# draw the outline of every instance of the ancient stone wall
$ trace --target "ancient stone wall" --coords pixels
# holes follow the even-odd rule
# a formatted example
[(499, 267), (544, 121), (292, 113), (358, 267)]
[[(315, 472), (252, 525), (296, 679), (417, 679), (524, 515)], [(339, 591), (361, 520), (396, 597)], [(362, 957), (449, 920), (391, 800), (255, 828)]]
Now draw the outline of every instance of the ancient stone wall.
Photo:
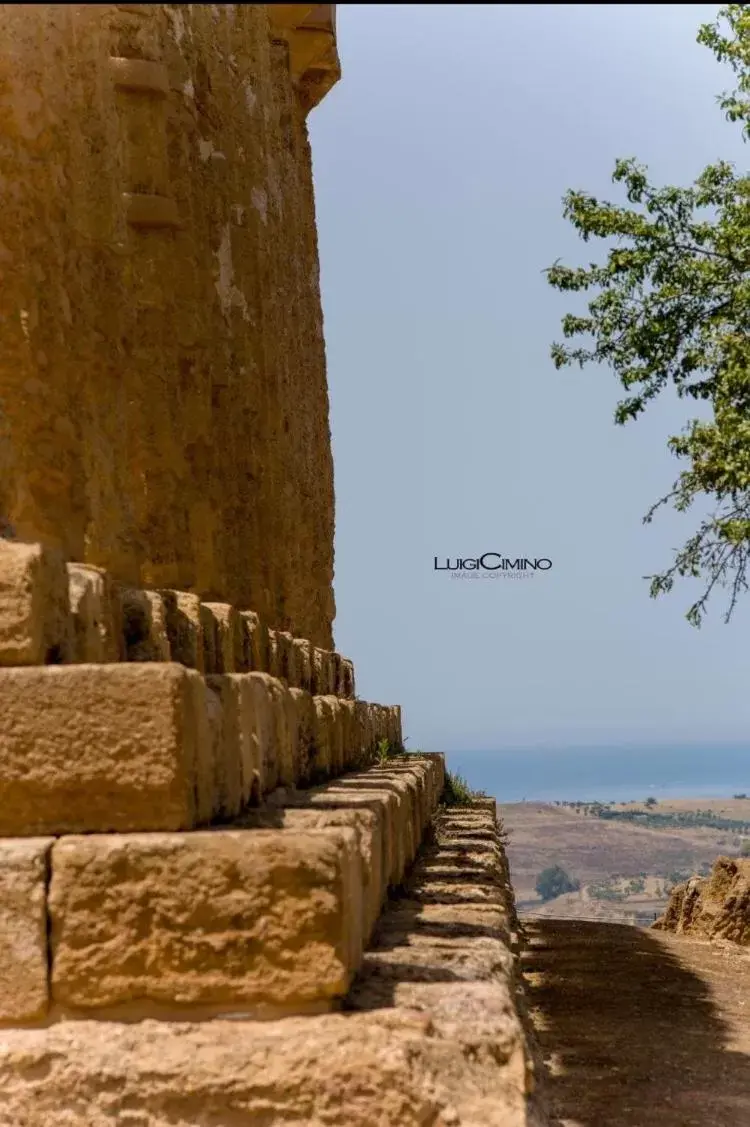
[(174, 588), (257, 611), (270, 626), (332, 649), (333, 485), (311, 165), (304, 115), (338, 73), (329, 9), (289, 5), (267, 5), (1, 5), (0, 107), (0, 535), (57, 546), (69, 560), (93, 563), (133, 586)]

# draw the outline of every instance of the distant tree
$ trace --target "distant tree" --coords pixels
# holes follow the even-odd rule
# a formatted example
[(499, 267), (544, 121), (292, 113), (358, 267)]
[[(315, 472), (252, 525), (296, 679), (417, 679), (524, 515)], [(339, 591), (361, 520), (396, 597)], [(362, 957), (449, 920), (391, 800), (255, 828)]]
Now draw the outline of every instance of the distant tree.
[(647, 807), (653, 807), (657, 805), (657, 800), (654, 796), (649, 796), (645, 801), (644, 805)]
[[(624, 206), (599, 199), (584, 191), (572, 190), (565, 195), (563, 212), (583, 241), (603, 240), (606, 260), (578, 267), (555, 263), (547, 272), (548, 281), (558, 292), (575, 293), (595, 292), (583, 315), (570, 313), (563, 318), (562, 333), (567, 342), (576, 337), (581, 343), (552, 345), (554, 366), (605, 364), (614, 372), (626, 394), (614, 413), (618, 425), (637, 418), (663, 390), (671, 385), (681, 399), (704, 405), (705, 417), (689, 419), (682, 433), (668, 439), (668, 447), (684, 466), (672, 487), (643, 517), (648, 524), (659, 507), (671, 503), (678, 512), (685, 512), (697, 501), (703, 510), (696, 529), (663, 573), (649, 576), (651, 597), (670, 591), (677, 576), (703, 580), (703, 592), (687, 611), (688, 621), (699, 627), (715, 587), (728, 588), (726, 622), (730, 619), (740, 595), (748, 590), (750, 555), (750, 351), (750, 174), (723, 160), (706, 167), (689, 187), (654, 187), (644, 167), (631, 158), (617, 160), (612, 180), (623, 188), (628, 202)], [(734, 72), (737, 89), (718, 98), (727, 119), (740, 125), (744, 139), (750, 138), (750, 5), (731, 4), (721, 9), (714, 23), (701, 26), (697, 39)]]
[(578, 891), (580, 887), (580, 881), (573, 879), (559, 864), (543, 870), (538, 876), (535, 887), (536, 891), (543, 901), (548, 901), (570, 892)]
[(733, 795), (734, 800), (735, 799), (747, 799), (747, 794), (745, 793), (740, 793)]

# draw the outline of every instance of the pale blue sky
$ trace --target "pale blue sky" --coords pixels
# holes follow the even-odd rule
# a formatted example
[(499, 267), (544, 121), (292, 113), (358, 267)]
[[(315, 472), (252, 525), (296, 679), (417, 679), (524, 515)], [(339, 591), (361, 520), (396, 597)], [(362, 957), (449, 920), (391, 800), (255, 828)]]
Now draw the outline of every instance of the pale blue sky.
[[(561, 196), (571, 186), (619, 198), (609, 180), (615, 157), (635, 155), (663, 182), (686, 183), (714, 158), (748, 159), (737, 130), (724, 122), (714, 96), (732, 84), (731, 75), (694, 41), (698, 24), (718, 11), (714, 5), (338, 6), (338, 35), (344, 78), (311, 117), (336, 480), (336, 644), (356, 661), (359, 694), (367, 699), (402, 703), (409, 746), (459, 750), (535, 745), (744, 740), (750, 731), (749, 598), (728, 627), (718, 604), (701, 632), (683, 620), (692, 592), (685, 586), (654, 602), (641, 576), (662, 568), (693, 528), (692, 520), (666, 514), (646, 528), (642, 514), (671, 485), (679, 466), (665, 449), (666, 436), (680, 428), (689, 408), (667, 399), (627, 429), (611, 422), (620, 387), (609, 370), (554, 372), (548, 352), (569, 302), (549, 289), (541, 271), (559, 256), (568, 262), (589, 254), (561, 218)], [(487, 551), (552, 558), (553, 570), (527, 581), (458, 582), (432, 570), (433, 555), (477, 555)]]

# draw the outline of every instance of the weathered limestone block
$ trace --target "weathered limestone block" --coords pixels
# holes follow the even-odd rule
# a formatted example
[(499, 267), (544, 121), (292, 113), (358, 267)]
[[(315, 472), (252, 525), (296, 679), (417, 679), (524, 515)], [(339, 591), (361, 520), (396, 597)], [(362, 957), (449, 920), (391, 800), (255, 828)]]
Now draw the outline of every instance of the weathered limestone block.
[(48, 963), (46, 895), (48, 854), (53, 838), (0, 839), (0, 1023), (22, 1023), (42, 1018), (48, 1008)]
[(296, 739), (298, 730), (296, 706), (290, 690), (278, 679), (263, 673), (246, 674), (255, 718), (252, 737), (253, 745), (252, 760), (259, 765), (261, 790), (264, 795), (279, 786), (295, 786), (300, 774), (299, 748)]
[[(440, 800), (445, 785), (445, 758), (442, 753), (428, 752), (419, 752), (419, 758), (432, 764), (432, 770), (427, 774), (428, 786), (428, 800), (430, 807), (434, 809)], [(495, 808), (494, 800), (490, 800)]]
[(394, 746), (403, 747), (402, 713), (399, 705), (389, 706), (389, 725), (390, 739)]
[[(221, 728), (223, 748), (220, 771), (226, 780), (219, 785), (219, 793), (227, 795), (217, 812), (229, 817), (246, 806), (258, 802), (262, 791), (263, 763), (261, 759), (261, 743), (258, 732), (259, 718), (262, 722), (263, 705), (258, 709), (253, 683), (245, 673), (209, 676), (206, 683), (221, 702)], [(270, 697), (265, 699), (265, 703), (270, 705)]]
[(264, 794), (279, 786), (292, 787), (297, 785), (301, 772), (297, 709), (290, 689), (281, 681), (266, 674), (249, 674), (253, 685), (253, 699), (260, 715), (260, 723), (256, 724), (262, 749), (257, 758), (262, 764), (262, 779)]
[(314, 725), (315, 760), (319, 777), (330, 778), (340, 774), (343, 769), (343, 744), (340, 738), (341, 733), (336, 731), (336, 714), (331, 703), (331, 698), (326, 696), (314, 696), (313, 700), (315, 716)]
[(225, 821), (237, 816), (243, 807), (242, 750), (242, 734), (243, 712), (240, 686), (236, 683), (239, 675), (212, 675), (207, 678), (205, 687), (207, 716), (211, 746), (211, 758), (214, 766), (212, 818)]
[(366, 745), (365, 709), (363, 702), (356, 700), (350, 701), (353, 714), (352, 735), (352, 745), (349, 766), (358, 768), (364, 766), (368, 758), (368, 751)]
[(380, 777), (387, 788), (398, 794), (400, 822), (399, 827), (399, 845), (402, 852), (401, 859), (401, 875), (414, 859), (421, 839), (419, 805), (415, 772), (406, 772), (395, 765), (382, 766), (373, 766), (367, 774)]
[(155, 1008), (204, 1007), (262, 1017), (325, 1008), (345, 993), (360, 962), (362, 950), (362, 879), (359, 843), (354, 829), (343, 826), (292, 834), (260, 830), (218, 830), (177, 834), (67, 836), (53, 846), (49, 903), (53, 962), (52, 998), (63, 1011), (103, 1011), (124, 1016), (146, 1015)]
[(278, 676), (287, 683), (288, 687), (297, 687), (296, 659), (296, 652), (294, 648), (294, 638), (291, 633), (277, 630), (276, 634), (278, 667), (279, 671)]
[(167, 616), (164, 600), (158, 592), (154, 591), (120, 587), (118, 591), (121, 613), (122, 626), (125, 644), (126, 660), (133, 662), (171, 662), (171, 653), (167, 627)]
[(67, 572), (64, 560), (59, 554), (38, 544), (13, 542), (0, 539), (0, 666), (54, 665), (71, 659), (73, 646)]
[(250, 671), (268, 672), (269, 655), (268, 650), (269, 644), (268, 631), (267, 627), (258, 614), (252, 611), (241, 611), (240, 616), (243, 622), (249, 649), (249, 663), (248, 667)]
[(376, 818), (377, 836), (382, 843), (381, 869), (384, 889), (395, 883), (398, 847), (396, 840), (397, 828), (397, 797), (380, 785), (367, 786), (363, 779), (355, 786), (342, 786), (342, 778), (307, 790), (290, 793), (285, 796), (284, 808), (301, 808), (328, 811), (368, 809)]
[(360, 764), (366, 763), (375, 752), (375, 742), (370, 707), (367, 702), (356, 700), (355, 705), (355, 713), (357, 724), (359, 759)]
[[(0, 1043), (0, 1094), (8, 1127), (110, 1127), (120, 1105), (141, 1127), (174, 1127), (176, 1106), (184, 1124), (271, 1124), (276, 1127), (324, 1124), (328, 1127), (422, 1127), (426, 1124), (442, 1127), (532, 1127), (532, 1120), (512, 1113), (493, 1080), (498, 1068), (472, 1060), (460, 1042), (430, 1043), (430, 1020), (412, 1011), (382, 1010), (372, 1014), (327, 1014), (267, 1022), (220, 1020), (200, 1023), (145, 1020), (132, 1024), (86, 1020), (59, 1023), (47, 1030), (7, 1030)], [(459, 1119), (455, 1106), (470, 1083), (475, 1097), (493, 1104), (481, 1118)], [(455, 1080), (469, 1074), (459, 1091)], [(443, 1058), (430, 1061), (430, 1050)]]
[(237, 825), (248, 828), (282, 829), (294, 833), (310, 829), (322, 829), (331, 826), (346, 826), (355, 831), (361, 860), (363, 887), (363, 930), (364, 944), (368, 942), (385, 897), (386, 885), (383, 863), (384, 854), (383, 821), (378, 812), (360, 804), (356, 806), (337, 806), (321, 809), (307, 802), (305, 794), (290, 795), (289, 804), (272, 809), (253, 810), (243, 814)]
[(166, 630), (170, 647), (171, 659), (197, 671), (203, 672), (205, 668), (203, 638), (203, 626), (201, 618), (201, 600), (197, 595), (189, 592), (163, 590), (158, 593), (164, 601)]
[(281, 675), (281, 659), (277, 634), (275, 630), (268, 629), (268, 673), (272, 676), (278, 679)]
[(253, 722), (250, 732), (251, 751), (250, 756), (257, 769), (259, 778), (259, 793), (264, 795), (274, 789), (278, 782), (278, 755), (275, 743), (276, 727), (273, 706), (273, 698), (270, 687), (271, 677), (265, 673), (252, 673), (246, 675), (249, 706), (252, 710)]
[(228, 604), (216, 603), (201, 603), (201, 616), (204, 626), (204, 659), (206, 672), (210, 674), (222, 674), (247, 671), (244, 623), (236, 609)]
[(374, 702), (368, 703), (369, 719), (369, 723), (372, 734), (372, 740), (376, 750), (383, 739), (382, 724), (382, 713), (381, 706)]
[(342, 733), (344, 770), (348, 770), (358, 765), (357, 739), (355, 701), (339, 697), (339, 708), (341, 719)]
[(346, 796), (377, 795), (384, 812), (388, 856), (384, 860), (388, 883), (395, 888), (400, 885), (407, 867), (413, 860), (426, 828), (436, 809), (440, 794), (437, 781), (441, 776), (443, 760), (441, 756), (429, 757), (408, 756), (403, 760), (393, 760), (382, 766), (372, 766), (366, 770), (350, 773), (310, 793), (315, 802), (329, 802), (333, 796), (340, 794)]
[(308, 692), (312, 692), (312, 646), (308, 640), (294, 637), (293, 644), (295, 655), (296, 687)]
[(348, 699), (354, 699), (356, 690), (355, 683), (354, 666), (352, 661), (346, 658), (341, 657), (338, 669), (338, 681), (336, 691), (339, 696)]
[[(173, 986), (193, 998), (204, 967), (218, 967), (210, 989), (220, 993), (227, 979), (249, 985), (242, 968), (257, 949), (250, 942), (230, 948), (247, 917), (243, 897), (245, 871), (258, 880), (256, 865), (185, 864), (179, 879), (156, 879), (157, 870), (129, 858), (117, 866), (117, 888), (136, 900), (137, 910), (127, 916), (133, 960), (126, 963), (121, 940), (112, 940), (114, 974), (110, 978), (97, 946), (107, 940), (119, 898), (93, 892), (97, 878), (105, 881), (108, 861), (99, 857), (85, 867), (80, 896), (72, 899), (75, 867), (65, 874), (77, 920), (92, 919), (73, 928), (95, 951), (95, 980), (87, 984), (82, 952), (70, 958), (71, 988), (91, 996), (137, 980), (139, 986), (119, 1008), (119, 1016), (146, 1018), (132, 1022), (99, 1020), (58, 1021), (43, 1029), (4, 1029), (0, 1038), (0, 1122), (9, 1127), (106, 1127), (129, 1116), (145, 1127), (174, 1127), (177, 1118), (186, 1124), (273, 1123), (273, 1127), (325, 1124), (329, 1127), (425, 1127), (543, 1127), (552, 1121), (536, 1080), (540, 1061), (521, 996), (517, 964), (510, 949), (509, 923), (514, 914), (511, 891), (502, 882), (506, 869), (498, 837), (477, 843), (472, 836), (473, 810), (438, 817), (433, 837), (412, 871), (400, 897), (381, 915), (374, 939), (340, 1012), (286, 1018), (282, 1021), (216, 1020), (199, 1022), (199, 1005), (151, 1002), (160, 1020), (149, 1019), (145, 999), (153, 977), (166, 961)], [(235, 913), (219, 936), (210, 931), (200, 947), (194, 928), (183, 946), (156, 944), (164, 935), (164, 914), (150, 931), (147, 916), (164, 906), (163, 888), (176, 903), (180, 886), (193, 895), (195, 914), (201, 915), (208, 888), (224, 914)], [(333, 832), (326, 820), (340, 815), (344, 834), (368, 807), (357, 807), (258, 811), (255, 825), (274, 817), (286, 827), (278, 831), (248, 830), (237, 836), (301, 840), (299, 860), (310, 856), (307, 838)], [(272, 905), (282, 904), (269, 933), (276, 942), (295, 890), (269, 878)], [(454, 874), (453, 892), (434, 904), (424, 895), (445, 870)], [(308, 946), (303, 942), (297, 963), (272, 963), (267, 979), (279, 983), (287, 966), (295, 965), (303, 976)], [(476, 904), (454, 894), (475, 884), (490, 888), (488, 904)], [(239, 1013), (234, 1005), (204, 1006), (202, 1016)], [(90, 1011), (102, 1019), (110, 1012), (103, 1007)], [(97, 838), (83, 843), (98, 854)], [(97, 934), (104, 904), (104, 930)], [(263, 1017), (279, 1011), (265, 1005)], [(182, 840), (213, 835), (179, 835)]]
[(275, 721), (278, 772), (277, 781), (278, 785), (284, 787), (293, 787), (297, 785), (301, 773), (300, 750), (297, 740), (298, 731), (296, 706), (290, 690), (285, 683), (277, 681), (271, 688)]
[(330, 777), (338, 777), (345, 770), (344, 739), (344, 723), (340, 700), (337, 696), (330, 695), (314, 699), (321, 702), (324, 712), (330, 760)]
[(330, 651), (325, 650), (318, 647), (313, 647), (311, 655), (312, 691), (314, 695), (326, 696), (334, 694), (336, 690), (335, 667), (334, 654)]
[(401, 883), (406, 868), (406, 855), (405, 844), (407, 813), (402, 796), (396, 788), (391, 788), (383, 777), (375, 778), (367, 770), (335, 780), (325, 787), (325, 793), (321, 793), (319, 788), (311, 794), (311, 800), (317, 804), (328, 805), (340, 795), (347, 805), (364, 799), (372, 807), (381, 808), (384, 821), (384, 870), (387, 875), (387, 885), (396, 889)]
[(298, 773), (296, 786), (301, 787), (308, 786), (320, 781), (321, 776), (316, 764), (317, 746), (315, 740), (315, 713), (314, 698), (303, 689), (296, 688), (290, 690), (293, 713), (291, 722), (293, 726), (292, 741), (296, 745)]
[(332, 679), (330, 691), (332, 695), (340, 696), (340, 688), (343, 680), (342, 659), (341, 655), (334, 650), (331, 655), (331, 675)]
[(428, 791), (429, 784), (428, 777), (431, 771), (427, 762), (423, 761), (416, 755), (411, 755), (401, 758), (395, 758), (388, 761), (385, 769), (394, 773), (401, 779), (407, 782), (413, 798), (415, 834), (417, 849), (423, 833), (432, 816), (434, 809), (434, 804), (430, 803)]
[(27, 836), (52, 833), (172, 829), (187, 829), (212, 816), (213, 776), (206, 716), (204, 683), (200, 675), (177, 664), (114, 664), (1, 670), (0, 681), (0, 836)]
[(101, 569), (86, 565), (69, 563), (67, 567), (69, 586), (69, 597), (73, 628), (73, 647), (72, 660), (78, 663), (106, 663), (125, 659), (124, 642), (120, 603), (108, 574)]

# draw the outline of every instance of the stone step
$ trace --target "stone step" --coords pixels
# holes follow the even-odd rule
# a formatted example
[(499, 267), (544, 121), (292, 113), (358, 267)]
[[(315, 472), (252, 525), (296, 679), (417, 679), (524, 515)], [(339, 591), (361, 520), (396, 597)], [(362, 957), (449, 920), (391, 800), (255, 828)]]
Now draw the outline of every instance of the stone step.
[(363, 955), (362, 856), (355, 829), (343, 825), (299, 828), (294, 832), (222, 829), (171, 834), (72, 835), (59, 839), (0, 840), (0, 1024), (28, 1024), (52, 1018), (90, 1016), (136, 1021), (148, 1016), (177, 1020), (187, 1011), (193, 1020), (238, 1013), (259, 1019), (329, 1009), (346, 991)]
[(143, 662), (0, 669), (0, 837), (92, 832), (179, 831), (230, 819), (279, 786), (308, 786), (371, 760), (380, 739), (400, 744), (400, 709), (334, 697), (315, 697), (262, 673), (203, 676), (176, 663)]
[(272, 797), (273, 807), (247, 812), (237, 824), (248, 827), (282, 828), (292, 830), (331, 825), (347, 825), (356, 829), (363, 866), (363, 934), (367, 943), (389, 889), (398, 889), (437, 808), (444, 782), (444, 760), (442, 756), (413, 754), (361, 772), (349, 773), (330, 783), (302, 792), (280, 792)]
[(96, 835), (63, 838), (52, 846), (49, 897), (52, 971), (50, 1001), (56, 1012), (133, 1018), (179, 1016), (180, 1008), (189, 1009), (193, 1017), (232, 1013), (259, 1018), (324, 1010), (345, 993), (362, 956), (361, 856), (353, 829), (343, 826), (294, 832), (225, 829), (182, 834)]
[(419, 789), (436, 794), (443, 759), (414, 757), (414, 763), (397, 761), (303, 793), (277, 793), (274, 798), (288, 803), (249, 813), (229, 827), (183, 833), (131, 833), (0, 840), (0, 1024), (18, 1024), (85, 1015), (122, 1020), (177, 1019), (189, 1012), (191, 1021), (233, 1012), (259, 1018), (329, 1009), (348, 989), (390, 886), (401, 883), (408, 854), (396, 843), (426, 830), (428, 817), (417, 822)]
[[(114, 1122), (136, 1122), (147, 1127), (174, 1127), (174, 1123), (282, 1127), (302, 1124), (371, 1127), (376, 1123), (397, 1127), (545, 1127), (550, 1121), (538, 1088), (539, 1064), (525, 1012), (517, 964), (508, 945), (508, 925), (514, 914), (496, 825), (493, 843), (475, 842), (462, 828), (471, 818), (440, 815), (430, 844), (424, 848), (401, 897), (383, 913), (373, 946), (340, 1012), (265, 1021), (215, 1019), (208, 1022), (145, 1019), (134, 1023), (106, 1020), (59, 1020), (46, 1028), (6, 1029), (0, 1035), (0, 1122), (13, 1127), (43, 1127), (58, 1121), (69, 1127), (107, 1127)], [(481, 908), (451, 901), (426, 907), (411, 895), (437, 870), (460, 869), (462, 859), (472, 863), (462, 874), (465, 882), (484, 881), (495, 890), (493, 904)], [(289, 953), (300, 962), (304, 953)]]
[(59, 553), (41, 545), (0, 540), (0, 667), (70, 663), (149, 662), (178, 662), (203, 674), (263, 672), (312, 694), (355, 700), (354, 663), (336, 652), (325, 650), (287, 632), (270, 629), (255, 612), (200, 599), (195, 593), (170, 590), (144, 590), (115, 584), (104, 569), (81, 563), (65, 563)]

